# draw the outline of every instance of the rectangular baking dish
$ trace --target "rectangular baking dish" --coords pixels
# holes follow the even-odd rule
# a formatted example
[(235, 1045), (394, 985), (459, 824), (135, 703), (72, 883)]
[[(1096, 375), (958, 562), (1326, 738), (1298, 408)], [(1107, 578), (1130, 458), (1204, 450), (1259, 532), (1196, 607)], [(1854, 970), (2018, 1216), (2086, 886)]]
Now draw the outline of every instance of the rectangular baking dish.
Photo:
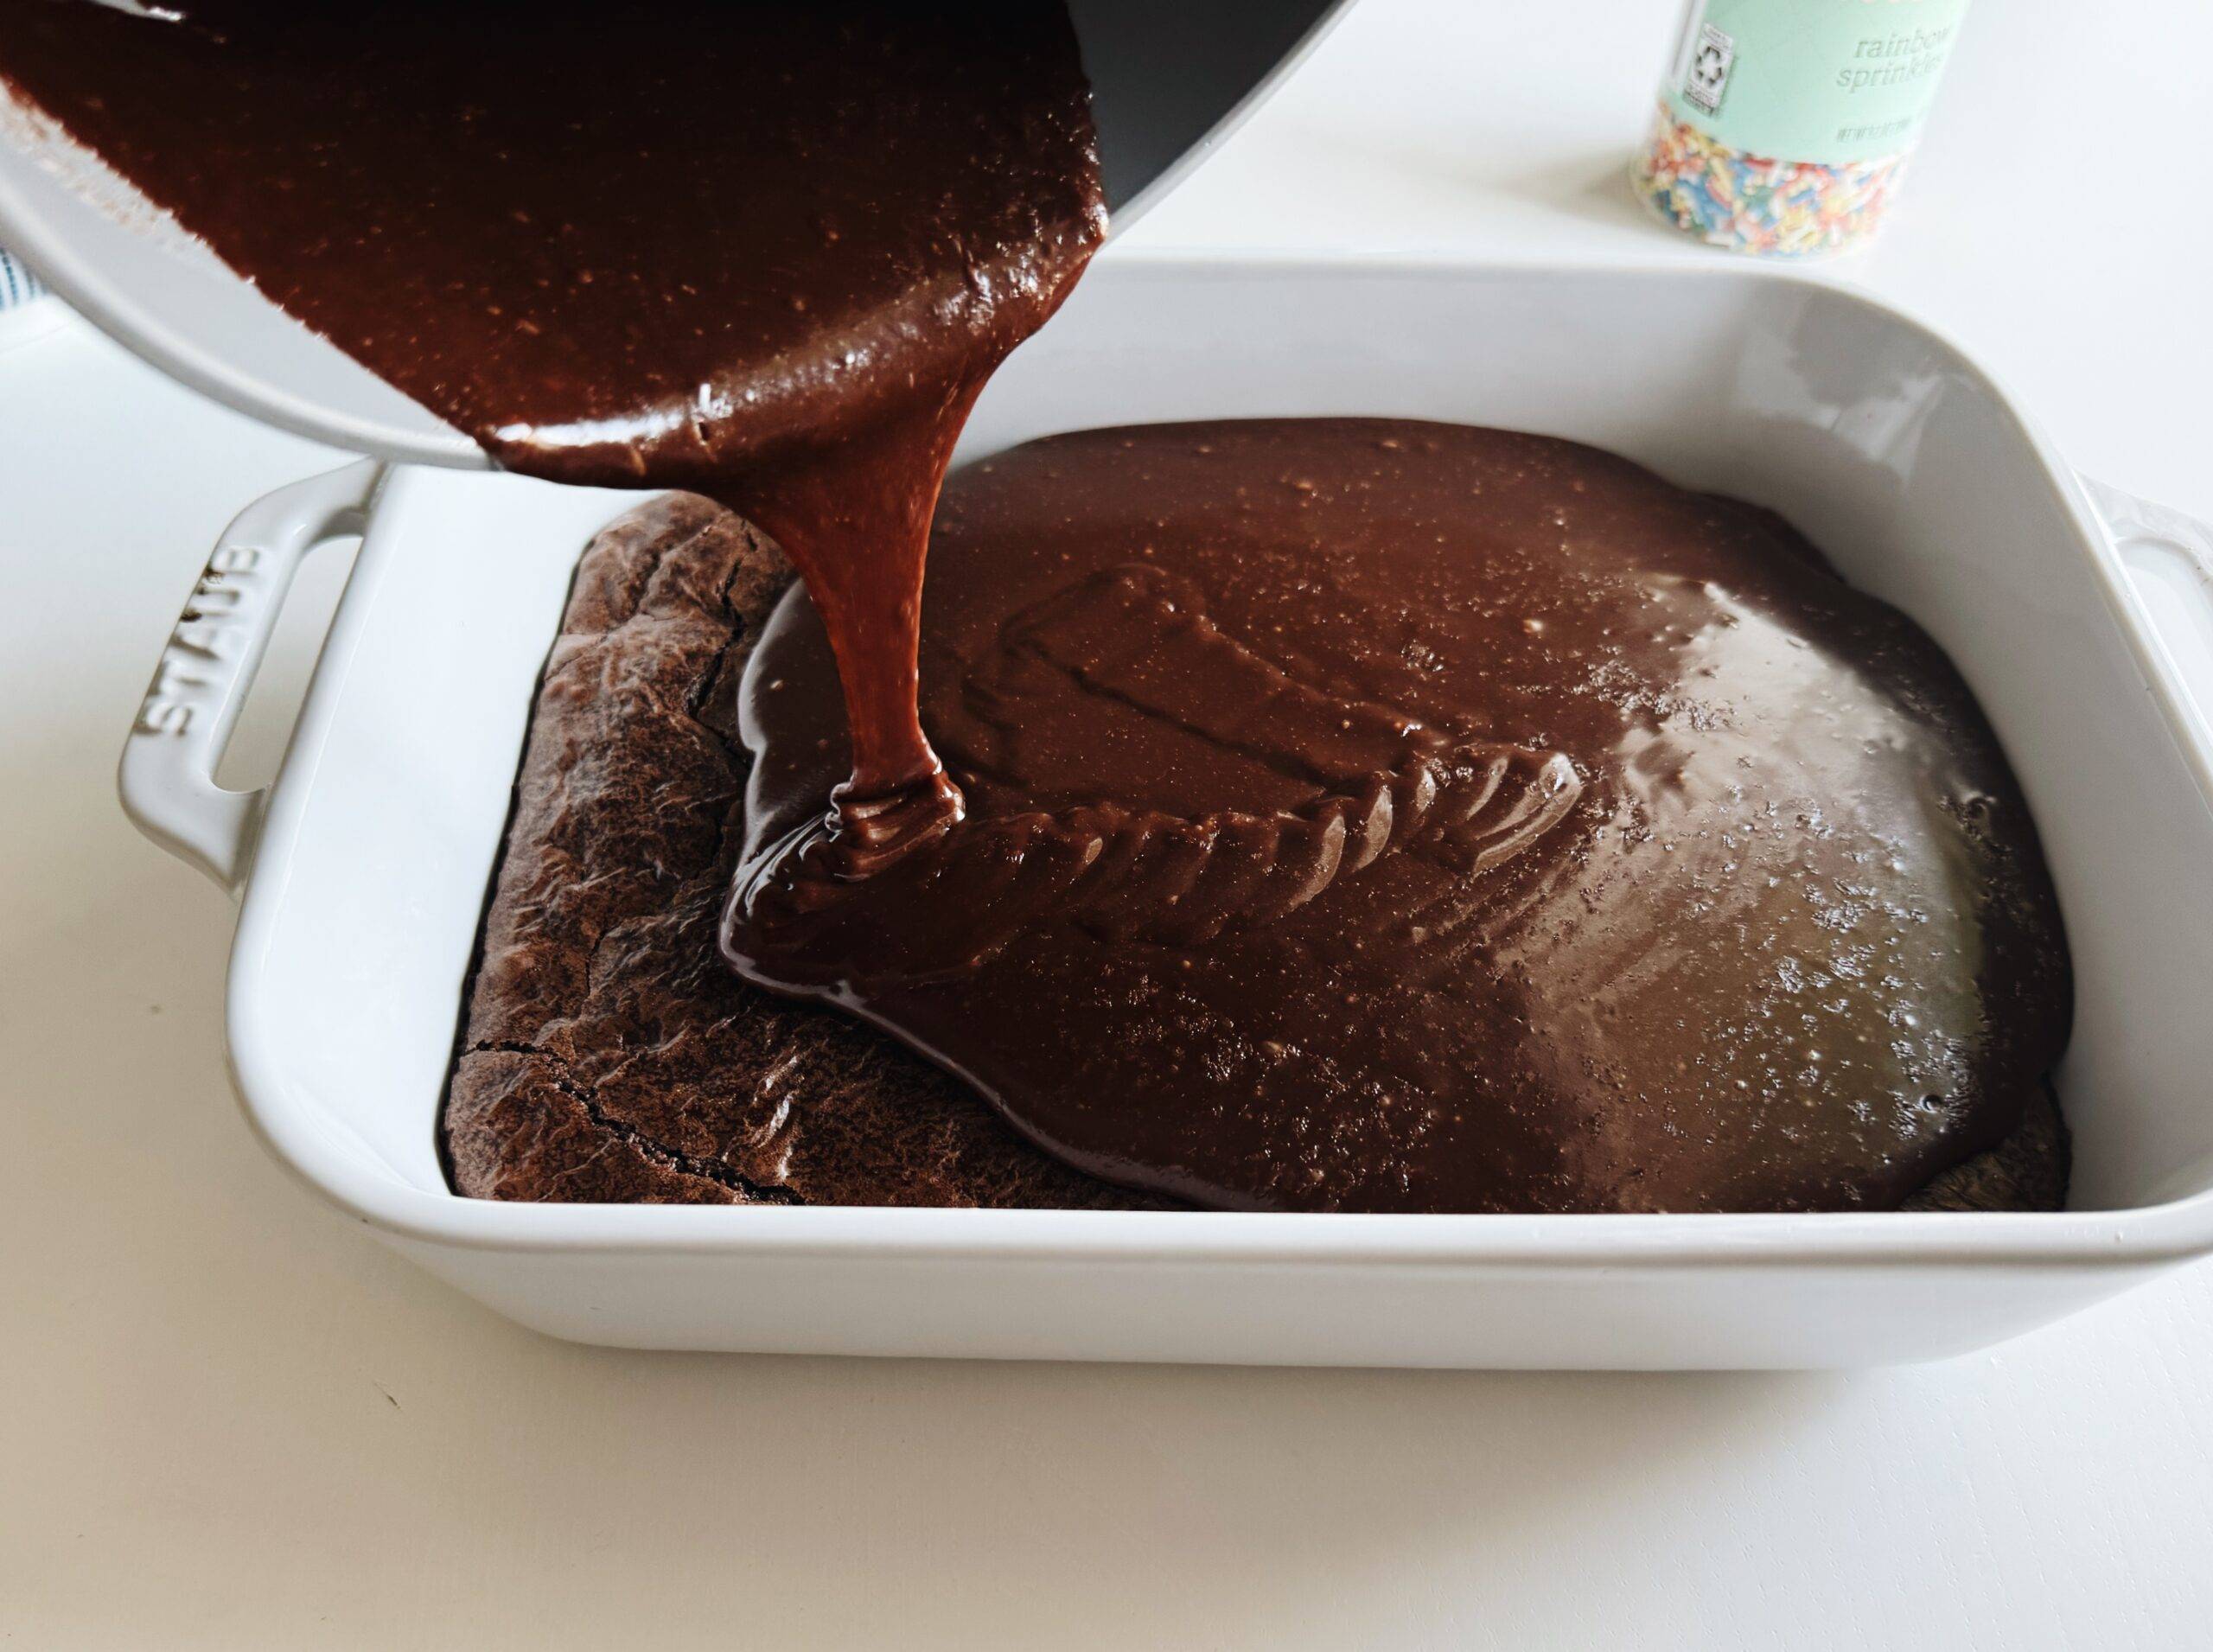
[[(2047, 1323), (2213, 1247), (2213, 1019), (2202, 1003), (2213, 961), (2213, 743), (2188, 681), (2213, 661), (2213, 605), (2203, 530), (2117, 499), (2095, 504), (2010, 399), (1947, 341), (1863, 295), (1761, 270), (1510, 268), (1284, 258), (1234, 262), (1108, 258), (990, 386), (966, 437), (970, 457), (1062, 428), (1194, 417), (1347, 413), (1432, 417), (1554, 432), (1627, 452), (1684, 484), (1734, 493), (1785, 512), (1859, 584), (1905, 608), (1948, 648), (1986, 704), (2039, 819), (2073, 941), (2081, 1005), (2060, 1088), (2076, 1142), (2073, 1209), (2061, 1214), (1682, 1216), (1401, 1216), (511, 1205), (459, 1199), (443, 1182), (433, 1134), (463, 983), (538, 675), (584, 541), (634, 499), (487, 475), (356, 466), (287, 488), (248, 510), (220, 545), (165, 655), (124, 753), (124, 800), (147, 832), (241, 894), (228, 994), (228, 1051), (246, 1114), (277, 1158), (338, 1209), (492, 1309), (557, 1336), (628, 1346), (869, 1354), (1352, 1365), (1631, 1368), (1850, 1366), (1950, 1355)], [(365, 538), (279, 774), (265, 793), (224, 793), (210, 777), (295, 564), (316, 542), (356, 532)], [(2130, 579), (2162, 581), (2163, 635)]]

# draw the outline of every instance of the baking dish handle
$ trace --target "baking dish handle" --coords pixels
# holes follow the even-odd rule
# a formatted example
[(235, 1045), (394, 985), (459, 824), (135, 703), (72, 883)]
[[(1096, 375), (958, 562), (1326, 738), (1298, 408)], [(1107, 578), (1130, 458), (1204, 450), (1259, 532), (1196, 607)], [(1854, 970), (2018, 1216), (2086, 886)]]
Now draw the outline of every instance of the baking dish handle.
[(222, 535), (168, 641), (124, 750), (118, 779), (124, 811), (145, 836), (233, 891), (242, 884), (266, 799), (266, 788), (236, 793), (216, 785), (215, 772), (262, 660), (293, 577), (309, 552), (329, 539), (361, 533), (385, 467), (371, 460), (302, 481), (267, 494), (239, 513)]
[(2108, 531), (2131, 585), (2210, 743), (2213, 743), (2213, 525), (2086, 477), (2082, 484)]

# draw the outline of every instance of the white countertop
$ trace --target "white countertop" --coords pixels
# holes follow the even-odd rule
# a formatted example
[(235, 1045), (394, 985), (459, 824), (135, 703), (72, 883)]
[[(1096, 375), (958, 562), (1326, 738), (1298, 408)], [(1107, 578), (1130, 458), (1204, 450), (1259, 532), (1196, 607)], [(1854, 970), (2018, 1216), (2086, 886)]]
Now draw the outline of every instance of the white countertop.
[[(635, 1355), (554, 1344), (501, 1323), (349, 1229), (283, 1178), (239, 1122), (223, 1071), (219, 1007), (230, 911), (214, 890), (135, 838), (113, 801), (112, 766), (161, 641), (212, 538), (239, 505), (331, 456), (195, 401), (48, 306), (0, 319), (0, 1643), (25, 1646), (986, 1645), (2204, 1644), (2213, 1595), (2213, 1269), (2196, 1267), (1994, 1353), (1942, 1366), (1844, 1376), (1626, 1377), (1005, 1367)], [(2019, 391), (2080, 468), (2132, 490), (2213, 517), (2213, 223), (2202, 180), (2213, 141), (2213, 15), (2195, 0), (1986, 0), (1967, 27), (1900, 220), (1873, 253), (1833, 266), (1945, 327)], [(1274, 102), (1113, 255), (1179, 245), (1444, 249), (1508, 257), (1708, 258), (1647, 222), (1620, 180), (1674, 23), (1674, 0), (1368, 0)], [(305, 622), (278, 649), (276, 705), (303, 667)]]

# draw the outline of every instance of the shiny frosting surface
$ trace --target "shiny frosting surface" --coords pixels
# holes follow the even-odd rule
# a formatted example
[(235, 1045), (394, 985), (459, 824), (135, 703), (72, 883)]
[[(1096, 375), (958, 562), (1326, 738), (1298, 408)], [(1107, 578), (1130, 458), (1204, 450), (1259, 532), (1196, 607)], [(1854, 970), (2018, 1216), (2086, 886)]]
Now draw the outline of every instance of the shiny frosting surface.
[(1042, 1145), (1102, 1177), (1230, 1208), (1395, 1210), (1774, 1209), (1890, 1205), (2008, 1131), (2064, 1043), (2070, 984), (2057, 912), (2025, 807), (1971, 695), (1934, 643), (1897, 611), (1846, 586), (1772, 513), (1677, 488), (1622, 458), (1553, 439), (1430, 423), (1323, 419), (1141, 427), (1049, 437), (955, 473), (939, 513), (922, 650), (923, 721), (970, 805), (968, 819), (928, 848), (860, 878), (824, 850), (823, 800), (845, 769), (845, 738), (821, 624), (803, 595), (788, 597), (747, 668), (740, 724), (755, 756), (746, 855), (724, 946), (755, 978), (845, 1003), (969, 1079)]

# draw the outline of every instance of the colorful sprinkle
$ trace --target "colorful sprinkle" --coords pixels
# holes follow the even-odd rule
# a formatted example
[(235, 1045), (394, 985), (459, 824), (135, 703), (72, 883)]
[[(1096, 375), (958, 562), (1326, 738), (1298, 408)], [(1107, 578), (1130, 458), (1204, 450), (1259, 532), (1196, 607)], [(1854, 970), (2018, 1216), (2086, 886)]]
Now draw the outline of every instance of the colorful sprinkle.
[(1878, 226), (1904, 169), (1905, 156), (1836, 164), (1776, 161), (1737, 150), (1677, 119), (1663, 102), (1650, 137), (1634, 163), (1631, 175), (1638, 193), (1661, 217), (1710, 244), (1754, 254), (1786, 258), (1817, 257), (1842, 251), (1866, 238)]

